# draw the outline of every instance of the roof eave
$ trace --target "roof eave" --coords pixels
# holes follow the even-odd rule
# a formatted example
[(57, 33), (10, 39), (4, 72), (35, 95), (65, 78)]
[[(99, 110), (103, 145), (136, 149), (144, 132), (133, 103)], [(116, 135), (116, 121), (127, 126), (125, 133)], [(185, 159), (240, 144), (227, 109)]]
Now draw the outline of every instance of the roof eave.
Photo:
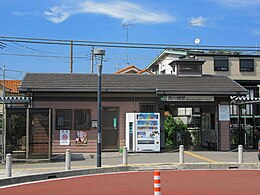
[(149, 69), (151, 67), (162, 58), (167, 54), (183, 55), (187, 55), (187, 52), (179, 51), (175, 51), (167, 49), (165, 50), (156, 58), (144, 69)]

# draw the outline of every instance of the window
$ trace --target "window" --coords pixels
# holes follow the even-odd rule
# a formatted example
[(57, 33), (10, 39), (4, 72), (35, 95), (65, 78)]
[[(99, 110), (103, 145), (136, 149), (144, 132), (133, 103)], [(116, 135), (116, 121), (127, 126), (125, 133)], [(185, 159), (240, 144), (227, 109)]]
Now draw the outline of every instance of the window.
[(86, 130), (91, 128), (91, 113), (89, 109), (75, 109), (74, 112), (74, 126), (75, 130)]
[(186, 75), (190, 76), (201, 75), (202, 69), (201, 71), (201, 66), (192, 64), (193, 65), (188, 65), (184, 64), (186, 65), (179, 65), (178, 68), (178, 75), (181, 76), (188, 76)]
[(151, 112), (155, 112), (155, 104), (140, 104), (140, 112), (149, 112), (147, 113)]
[(229, 69), (229, 61), (227, 57), (214, 57), (214, 71), (228, 71)]
[(72, 128), (72, 110), (70, 109), (57, 109), (56, 112), (56, 129), (59, 130), (71, 130)]
[(250, 71), (250, 72), (254, 71), (254, 59), (240, 59), (240, 71)]

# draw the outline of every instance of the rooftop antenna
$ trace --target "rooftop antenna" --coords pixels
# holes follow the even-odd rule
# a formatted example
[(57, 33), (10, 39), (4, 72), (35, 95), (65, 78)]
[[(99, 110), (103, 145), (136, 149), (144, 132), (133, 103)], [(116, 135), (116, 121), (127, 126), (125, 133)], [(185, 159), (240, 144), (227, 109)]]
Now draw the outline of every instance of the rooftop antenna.
[[(123, 29), (127, 30), (126, 31), (126, 40), (127, 44), (129, 40), (129, 32), (128, 31), (129, 27), (135, 25), (133, 23), (125, 22), (123, 24)], [(128, 50), (127, 48), (126, 57), (127, 66), (129, 66), (128, 51)]]

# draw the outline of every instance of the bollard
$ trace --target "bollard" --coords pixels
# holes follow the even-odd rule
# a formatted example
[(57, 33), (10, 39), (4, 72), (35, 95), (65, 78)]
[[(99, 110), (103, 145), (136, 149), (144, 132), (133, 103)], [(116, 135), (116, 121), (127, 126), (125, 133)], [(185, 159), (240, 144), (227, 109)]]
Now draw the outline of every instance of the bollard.
[(161, 184), (160, 171), (159, 170), (155, 170), (154, 173), (154, 195), (161, 195)]
[(6, 157), (6, 177), (12, 177), (12, 155), (11, 154), (7, 154)]
[(239, 145), (238, 148), (238, 163), (241, 163), (239, 164), (243, 163), (243, 145)]
[(181, 145), (179, 147), (179, 162), (180, 164), (184, 163), (184, 147), (185, 146)]
[(123, 164), (125, 167), (128, 163), (127, 159), (128, 155), (127, 148), (125, 145), (123, 148)]
[(71, 170), (71, 153), (70, 149), (66, 149), (65, 165), (65, 170)]

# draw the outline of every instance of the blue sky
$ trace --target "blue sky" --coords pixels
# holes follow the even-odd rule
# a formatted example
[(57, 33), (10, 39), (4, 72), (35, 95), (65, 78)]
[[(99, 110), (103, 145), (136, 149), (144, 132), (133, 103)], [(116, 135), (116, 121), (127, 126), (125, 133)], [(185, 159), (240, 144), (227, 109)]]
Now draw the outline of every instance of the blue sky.
[[(260, 0), (192, 0), (188, 1), (178, 0), (131, 0), (125, 1), (103, 0), (0, 0), (0, 36), (8, 36), (42, 38), (73, 40), (104, 41), (126, 42), (127, 38), (126, 34), (127, 30), (123, 28), (123, 24), (129, 25), (128, 30), (128, 41), (142, 43), (183, 44), (194, 44), (195, 38), (199, 37), (201, 41), (200, 45), (211, 45), (260, 46)], [(21, 79), (24, 72), (69, 72), (69, 61), (70, 47), (61, 46), (3, 42), (7, 45), (0, 50), (0, 65), (5, 63), (9, 79)], [(162, 50), (120, 49), (106, 48), (106, 59), (103, 72), (108, 73), (113, 73), (119, 68), (124, 68), (128, 63), (133, 64), (140, 68), (145, 68)], [(87, 47), (74, 47), (74, 55), (79, 58), (74, 59), (74, 72), (83, 73), (90, 73), (90, 54), (91, 48)], [(16, 72), (11, 70), (23, 71), (23, 73)], [(128, 61), (126, 59), (128, 55)]]

